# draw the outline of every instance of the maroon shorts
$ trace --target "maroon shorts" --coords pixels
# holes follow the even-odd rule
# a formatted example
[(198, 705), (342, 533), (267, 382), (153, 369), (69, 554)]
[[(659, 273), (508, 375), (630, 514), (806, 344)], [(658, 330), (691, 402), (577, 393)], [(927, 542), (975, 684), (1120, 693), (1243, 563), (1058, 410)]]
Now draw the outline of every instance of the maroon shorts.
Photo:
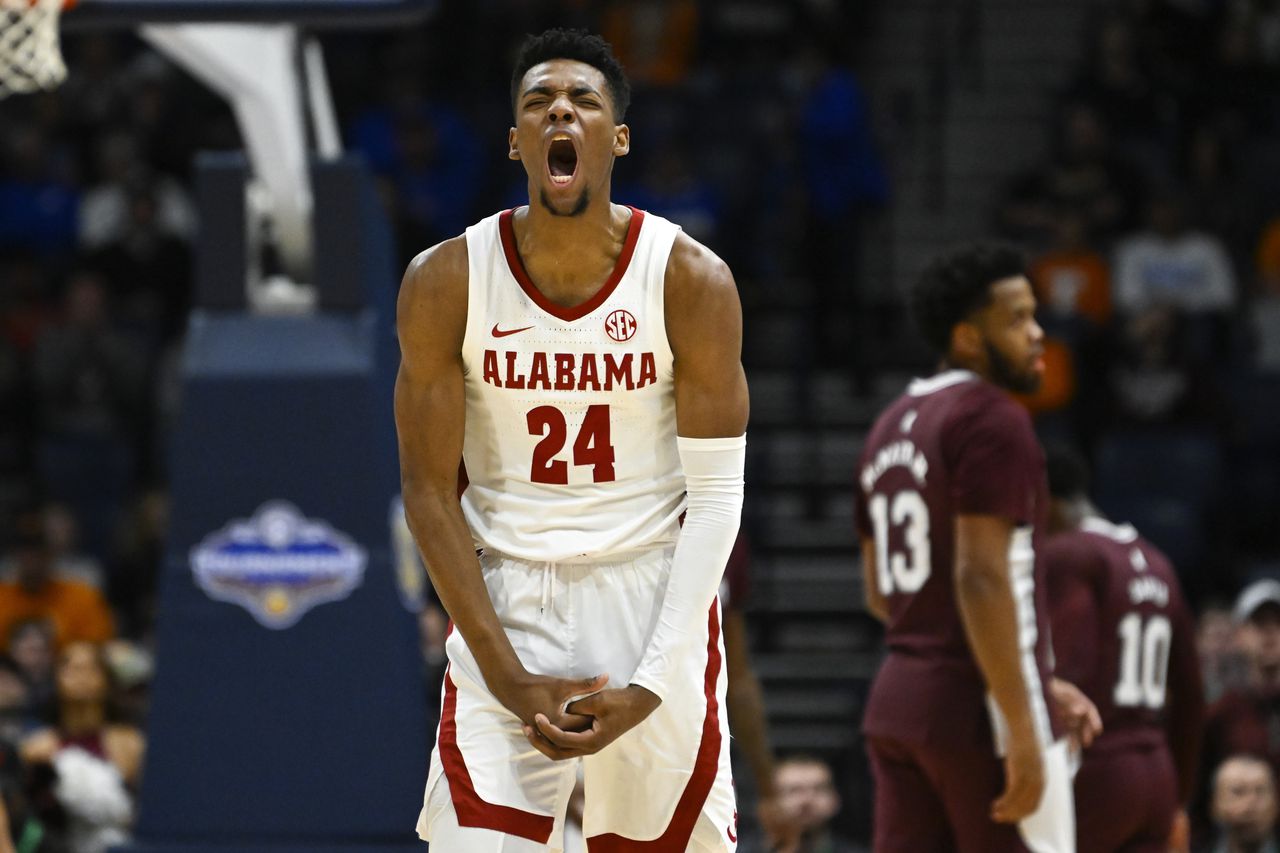
[(1083, 763), (1074, 783), (1078, 849), (1090, 853), (1166, 853), (1172, 823), (1178, 807), (1176, 771), (1167, 748), (1163, 745), (1153, 748), (1106, 751), (1085, 751)]
[[(1003, 762), (994, 756), (990, 740), (978, 738), (972, 745), (952, 740), (945, 748), (928, 749), (889, 738), (868, 736), (867, 743), (875, 783), (874, 830), (874, 851), (881, 853), (1026, 853), (1016, 825), (997, 824), (990, 817), (991, 804), (1004, 790)], [(1079, 850), (1092, 850), (1082, 844)]]

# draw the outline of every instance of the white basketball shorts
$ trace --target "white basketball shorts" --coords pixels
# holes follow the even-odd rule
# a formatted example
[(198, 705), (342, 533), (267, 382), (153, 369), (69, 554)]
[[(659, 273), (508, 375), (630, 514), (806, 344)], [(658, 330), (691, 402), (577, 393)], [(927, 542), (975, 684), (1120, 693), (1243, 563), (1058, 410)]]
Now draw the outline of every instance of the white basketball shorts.
[[(562, 850), (565, 810), (581, 760), (585, 787), (584, 831), (589, 853), (718, 853), (736, 850), (736, 807), (731, 775), (725, 694), (726, 680), (718, 600), (711, 603), (703, 635), (682, 662), (679, 685), (647, 719), (592, 757), (554, 762), (535, 750), (522, 734), (520, 720), (498, 702), (488, 690), (473, 656), (458, 632), (451, 632), (446, 645), (449, 664), (443, 685), (442, 713), (417, 830), (435, 853), (515, 853)], [(598, 562), (530, 563), (498, 554), (484, 553), (479, 559), (491, 600), (520, 660), (530, 672), (573, 678), (609, 673), (609, 687), (624, 687), (634, 673), (657, 619), (674, 548), (668, 547)]]

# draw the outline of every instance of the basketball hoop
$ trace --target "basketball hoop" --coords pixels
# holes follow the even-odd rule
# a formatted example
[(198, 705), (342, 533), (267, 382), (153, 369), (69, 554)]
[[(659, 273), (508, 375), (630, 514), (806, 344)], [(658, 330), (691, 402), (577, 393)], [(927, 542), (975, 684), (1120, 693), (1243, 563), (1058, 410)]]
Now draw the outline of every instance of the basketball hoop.
[(61, 55), (58, 24), (61, 12), (72, 4), (66, 0), (0, 0), (0, 99), (12, 94), (51, 88), (62, 82), (66, 75), (66, 68)]

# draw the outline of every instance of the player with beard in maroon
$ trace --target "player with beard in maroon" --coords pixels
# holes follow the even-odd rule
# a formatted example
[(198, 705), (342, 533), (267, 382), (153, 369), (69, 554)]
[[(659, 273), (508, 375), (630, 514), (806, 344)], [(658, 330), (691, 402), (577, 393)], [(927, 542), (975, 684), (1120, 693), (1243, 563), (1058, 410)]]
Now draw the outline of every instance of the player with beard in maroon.
[(1117, 525), (1104, 518), (1088, 499), (1088, 472), (1083, 461), (1071, 451), (1057, 448), (1049, 454), (1048, 467), (1051, 496), (1050, 539), (1042, 554), (1049, 578), (1053, 640), (1058, 675), (1079, 686), (1098, 707), (1105, 730), (1086, 753), (1075, 783), (1078, 848), (1093, 853), (1159, 853), (1186, 845), (1186, 807), (1193, 792), (1205, 715), (1204, 695), (1195, 642), (1195, 625), (1169, 560), (1130, 525)]
[(917, 381), (880, 416), (867, 439), (859, 466), (857, 524), (861, 541), (868, 609), (885, 623), (888, 654), (874, 682), (863, 722), (876, 786), (874, 841), (876, 853), (996, 853), (1030, 850), (1040, 853), (1072, 853), (1075, 848), (1067, 728), (1087, 742), (1097, 728), (1096, 710), (1073, 686), (1052, 679), (1044, 579), (1035, 558), (1036, 539), (1047, 523), (1048, 499), (1043, 456), (1028, 415), (1009, 395), (1036, 389), (1043, 371), (1043, 332), (1035, 320), (1035, 301), (1019, 252), (980, 244), (942, 255), (923, 272), (911, 295), (912, 310), (923, 337), (942, 359), (939, 373)]

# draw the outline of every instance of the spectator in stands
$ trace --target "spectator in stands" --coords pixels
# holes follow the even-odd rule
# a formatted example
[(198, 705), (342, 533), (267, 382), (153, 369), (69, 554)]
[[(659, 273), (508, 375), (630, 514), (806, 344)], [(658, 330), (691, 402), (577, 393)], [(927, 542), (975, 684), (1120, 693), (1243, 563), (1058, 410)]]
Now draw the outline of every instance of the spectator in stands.
[(830, 767), (826, 762), (814, 756), (796, 755), (782, 759), (776, 766), (775, 783), (782, 808), (801, 826), (802, 834), (798, 842), (787, 847), (778, 847), (778, 853), (856, 853), (851, 843), (833, 834), (829, 824), (841, 809), (841, 798), (835, 787)]
[(60, 578), (80, 581), (96, 589), (102, 589), (105, 580), (101, 561), (81, 549), (79, 523), (73, 510), (65, 504), (49, 503), (43, 508), (42, 515), (55, 575)]
[(55, 321), (56, 315), (50, 303), (49, 277), (37, 258), (29, 250), (15, 249), (4, 252), (0, 259), (0, 278), (5, 284), (0, 290), (0, 334), (20, 356), (25, 357), (32, 351), (45, 329)]
[[(95, 251), (124, 238), (131, 228), (131, 187), (151, 169), (142, 158), (136, 136), (126, 128), (118, 128), (104, 134), (97, 142), (95, 153), (97, 162), (98, 181), (83, 196), (79, 212), (79, 244), (82, 250)], [(189, 242), (195, 234), (196, 218), (194, 206), (186, 190), (172, 177), (157, 174), (152, 180), (156, 204), (155, 219), (160, 232)]]
[(84, 642), (70, 643), (59, 656), (57, 671), (58, 712), (56, 726), (32, 733), (21, 744), (22, 759), (30, 764), (51, 764), (58, 773), (55, 795), (66, 820), (63, 840), (71, 853), (104, 853), (108, 845), (124, 842), (133, 817), (133, 796), (139, 782), (145, 743), (143, 734), (133, 726), (121, 724), (111, 719), (112, 677), (102, 646)]
[(64, 321), (45, 330), (37, 345), (32, 364), (34, 389), (43, 429), (39, 452), (40, 472), (52, 498), (69, 503), (80, 517), (86, 548), (100, 557), (106, 553), (118, 509), (133, 480), (141, 415), (148, 392), (145, 358), (132, 341), (111, 322), (106, 288), (100, 276), (83, 270), (74, 275), (66, 287)]
[(1263, 230), (1256, 249), (1256, 273), (1261, 290), (1280, 293), (1280, 215), (1269, 221)]
[(354, 146), (368, 157), (374, 170), (386, 179), (398, 234), (418, 242), (416, 246), (400, 246), (401, 252), (411, 256), (426, 246), (464, 231), (479, 192), (484, 185), (484, 164), (478, 153), (482, 150), (472, 126), (453, 106), (427, 99), (411, 66), (394, 70), (384, 83), (383, 103), (369, 107), (356, 118), (349, 131)]
[(148, 177), (136, 173), (124, 188), (125, 218), (120, 234), (93, 254), (91, 263), (105, 278), (109, 286), (116, 322), (136, 340), (144, 342), (151, 351), (180, 335), (185, 328), (192, 287), (191, 253), (184, 239), (174, 235), (160, 218), (159, 187)]
[(53, 712), (55, 705), (55, 628), (49, 619), (32, 619), (17, 623), (8, 634), (8, 653), (21, 674), (28, 688), (27, 713), (32, 719), (47, 720)]
[(1046, 243), (1054, 224), (1056, 212), (1069, 207), (1080, 211), (1086, 220), (1088, 233), (1105, 244), (1132, 226), (1143, 190), (1142, 182), (1136, 169), (1113, 149), (1106, 124), (1096, 108), (1086, 102), (1072, 101), (1062, 109), (1057, 125), (1053, 156), (1050, 161), (1018, 175), (1010, 182), (998, 207), (997, 219), (1002, 231), (1011, 238), (1039, 245)]
[[(0, 750), (6, 745), (15, 745), (33, 729), (38, 720), (31, 716), (30, 691), (21, 671), (13, 660), (6, 656), (0, 656)], [(4, 768), (0, 762), (0, 776)], [(0, 792), (4, 786), (0, 781)]]
[(1239, 156), (1233, 149), (1239, 144), (1236, 140), (1239, 135), (1221, 126), (1220, 122), (1208, 119), (1193, 129), (1187, 142), (1181, 170), (1187, 189), (1186, 199), (1190, 225), (1195, 229), (1220, 238), (1234, 270), (1247, 263), (1256, 235), (1259, 199), (1246, 184), (1250, 177), (1238, 166)]
[(1167, 306), (1153, 306), (1121, 319), (1115, 348), (1106, 359), (1104, 386), (1108, 399), (1109, 421), (1114, 424), (1135, 426), (1197, 424), (1211, 424), (1220, 414), (1213, 388), (1204, 376), (1201, 368), (1187, 354), (1184, 329), (1187, 319)]
[(5, 127), (2, 164), (7, 167), (0, 171), (0, 247), (33, 250), (49, 257), (57, 257), (75, 246), (76, 217), (79, 201), (78, 192), (69, 175), (60, 174), (54, 166), (53, 142), (34, 125), (20, 123)]
[(104, 599), (98, 591), (79, 581), (59, 579), (54, 576), (51, 555), (41, 517), (36, 513), (27, 513), (16, 519), (14, 550), (17, 577), (12, 581), (0, 582), (0, 637), (10, 638), (17, 624), (34, 619), (48, 619), (53, 623), (57, 648), (76, 641), (105, 642), (114, 635), (113, 619)]
[(1053, 223), (1053, 238), (1049, 248), (1030, 265), (1030, 276), (1041, 308), (1042, 322), (1071, 325), (1082, 321), (1095, 327), (1104, 327), (1111, 318), (1111, 286), (1109, 269), (1105, 258), (1090, 244), (1087, 219), (1083, 212), (1073, 207), (1068, 207), (1056, 212)]
[(1261, 236), (1256, 252), (1257, 289), (1249, 305), (1248, 318), (1254, 346), (1254, 363), (1260, 370), (1271, 373), (1280, 373), (1280, 216), (1269, 223)]
[(145, 365), (136, 349), (113, 325), (109, 310), (109, 298), (105, 283), (98, 275), (82, 270), (73, 276), (67, 285), (62, 323), (47, 329), (38, 340), (33, 361), (34, 380), (45, 429), (54, 435), (97, 437), (114, 440), (126, 440), (135, 426), (139, 404), (145, 393)]
[(1213, 768), (1230, 756), (1245, 753), (1265, 757), (1274, 769), (1280, 766), (1280, 580), (1264, 579), (1253, 582), (1240, 593), (1234, 608), (1234, 618), (1241, 627), (1249, 662), (1249, 676), (1247, 685), (1226, 691), (1210, 710), (1207, 719), (1202, 768)]
[(614, 0), (606, 4), (602, 13), (601, 34), (610, 43), (634, 86), (673, 86), (682, 82), (688, 75), (697, 45), (699, 16), (696, 0)]
[(1189, 313), (1224, 312), (1235, 306), (1237, 293), (1235, 277), (1227, 251), (1217, 236), (1188, 228), (1186, 213), (1186, 199), (1179, 191), (1166, 188), (1153, 198), (1149, 207), (1147, 229), (1124, 238), (1116, 248), (1113, 294), (1117, 308), (1132, 313), (1157, 305), (1167, 305)]
[(120, 635), (137, 640), (148, 638), (155, 619), (160, 571), (170, 516), (169, 495), (162, 489), (149, 489), (135, 501), (119, 538), (105, 592), (114, 612), (120, 617)]
[(866, 283), (860, 279), (860, 246), (866, 221), (890, 200), (890, 183), (873, 131), (871, 106), (861, 81), (835, 46), (827, 45), (824, 51), (810, 51), (801, 59), (811, 83), (799, 116), (798, 163), (808, 207), (804, 233), (805, 273), (813, 284), (810, 307), (810, 332), (820, 364), (845, 370), (863, 391), (871, 384), (866, 367), (878, 353), (873, 344), (878, 331), (869, 322), (871, 304)]
[(1217, 834), (1214, 843), (1206, 849), (1209, 853), (1280, 853), (1275, 836), (1277, 813), (1277, 797), (1275, 776), (1268, 762), (1247, 754), (1238, 754), (1224, 760), (1217, 768), (1213, 778), (1212, 816)]
[(1248, 678), (1248, 661), (1241, 643), (1240, 634), (1229, 607), (1220, 603), (1212, 602), (1201, 608), (1197, 629), (1197, 648), (1200, 656), (1203, 681), (1205, 685), (1207, 702), (1213, 703), (1228, 691), (1244, 686)]
[(673, 137), (659, 142), (652, 152), (645, 157), (646, 166), (642, 171), (641, 182), (634, 192), (632, 203), (636, 206), (678, 222), (684, 231), (696, 239), (709, 245), (717, 245), (722, 205), (715, 187), (698, 172), (695, 156), (690, 148)]
[(1133, 21), (1120, 13), (1107, 16), (1099, 28), (1096, 39), (1090, 47), (1091, 55), (1085, 70), (1072, 86), (1071, 95), (1092, 104), (1119, 138), (1150, 138), (1161, 125), (1167, 110), (1141, 61)]

